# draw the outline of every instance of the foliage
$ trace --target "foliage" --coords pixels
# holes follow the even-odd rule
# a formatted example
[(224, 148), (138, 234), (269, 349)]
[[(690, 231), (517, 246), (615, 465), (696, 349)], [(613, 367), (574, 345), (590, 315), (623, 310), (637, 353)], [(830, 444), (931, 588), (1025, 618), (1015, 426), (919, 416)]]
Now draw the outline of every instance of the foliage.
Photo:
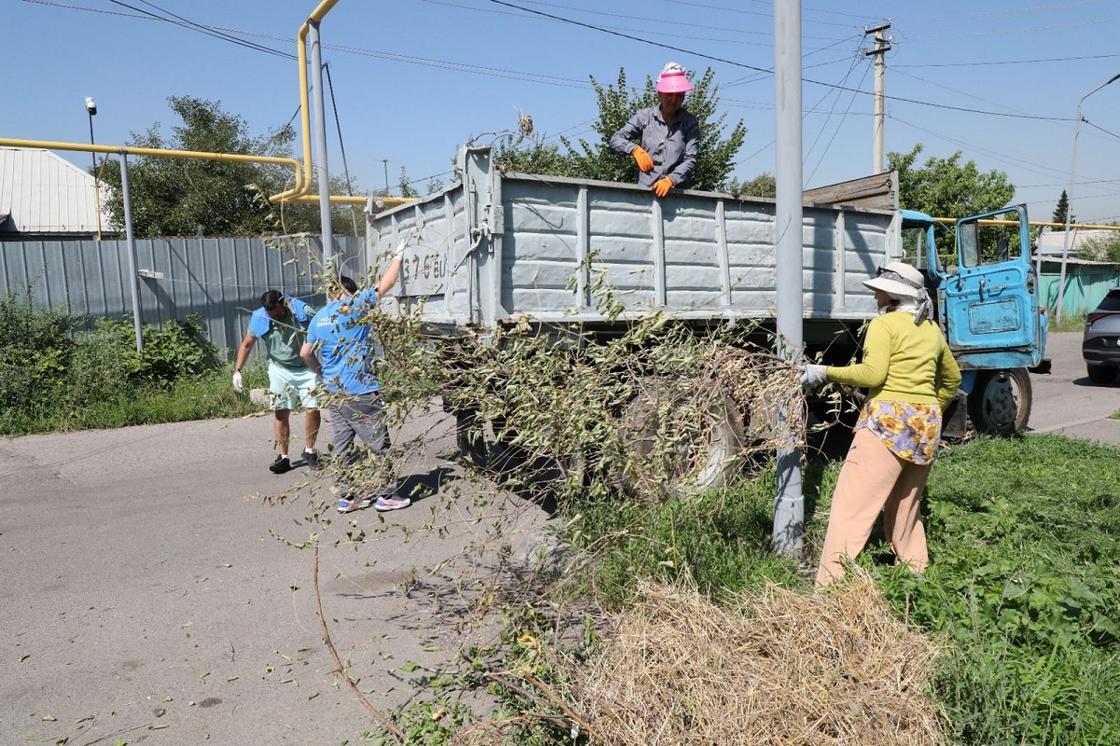
[(254, 409), (229, 389), (229, 375), (205, 334), (197, 315), (159, 327), (144, 327), (145, 345), (142, 353), (135, 352), (133, 324), (127, 320), (98, 320), (92, 331), (81, 332), (79, 320), (54, 311), (34, 309), (30, 300), (10, 296), (0, 300), (0, 342), (8, 353), (0, 364), (0, 434), (18, 434), (48, 430), (69, 430), (241, 414)]
[[(1066, 222), (1069, 206), (1067, 191), (1063, 189), (1051, 218), (1051, 222), (1064, 224)], [(1076, 222), (1076, 216), (1069, 216), (1070, 223)]]
[(30, 287), (25, 296), (9, 295), (0, 298), (0, 348), (5, 352), (0, 357), (0, 432), (10, 432), (13, 423), (24, 418), (35, 418), (51, 408), (60, 395), (61, 384), (70, 366), (75, 346), (70, 336), (75, 327), (75, 320), (54, 310), (36, 310), (32, 304)]
[(938, 462), (929, 486), (927, 529), (933, 561), (924, 580), (896, 568), (880, 570), (880, 584), (901, 615), (946, 640), (949, 648), (936, 686), (959, 742), (974, 744), (1033, 743), (1111, 743), (1120, 738), (1120, 703), (1114, 694), (1120, 682), (1120, 573), (1120, 501), (1115, 490), (1120, 471), (1117, 449), (1051, 436), (1034, 436), (1024, 439), (985, 440), (959, 449)]
[(1105, 236), (1093, 236), (1086, 239), (1080, 247), (1080, 255), (1093, 261), (1120, 263), (1120, 231), (1111, 231)]
[[(919, 143), (908, 153), (891, 152), (887, 154), (889, 168), (899, 172), (899, 202), (901, 207), (920, 211), (932, 216), (958, 218), (998, 209), (1008, 204), (1016, 193), (1005, 172), (994, 170), (981, 173), (973, 160), (961, 164), (962, 153), (958, 151), (947, 158), (929, 157), (921, 167), (915, 164), (924, 147)], [(938, 253), (949, 254), (955, 252), (950, 231), (937, 233)]]
[(981, 173), (973, 160), (961, 164), (962, 153), (958, 151), (947, 158), (930, 157), (919, 167), (915, 165), (924, 146), (918, 144), (908, 153), (889, 152), (888, 157), (889, 168), (899, 171), (900, 206), (924, 212), (935, 217), (962, 217), (1000, 208), (1008, 204), (1014, 196), (1015, 189), (1004, 172), (996, 170)]
[[(292, 186), (292, 168), (278, 165), (145, 156), (129, 158), (129, 177), (134, 233), (139, 239), (166, 236), (238, 236), (271, 233), (319, 232), (318, 206), (314, 204), (270, 205), (266, 197)], [(141, 134), (134, 133), (128, 144), (137, 147), (290, 157), (296, 132), (288, 125), (261, 135), (251, 135), (246, 119), (222, 110), (219, 102), (184, 96), (171, 96), (167, 102), (179, 121), (167, 136), (158, 121)], [(124, 228), (123, 201), (119, 160), (108, 159), (101, 176), (111, 190), (107, 206), (117, 231)], [(333, 209), (334, 224), (342, 225), (346, 216), (342, 208)], [(348, 186), (340, 179), (332, 179), (332, 191), (339, 194)]]
[[(525, 146), (499, 148), (496, 161), (505, 170), (621, 182), (636, 182), (638, 171), (632, 158), (614, 152), (609, 146), (610, 137), (639, 109), (658, 104), (654, 78), (647, 77), (642, 89), (628, 88), (625, 70), (620, 68), (616, 83), (604, 86), (592, 76), (591, 82), (595, 92), (599, 113), (592, 127), (600, 138), (594, 142), (582, 139), (575, 142), (560, 136), (564, 151), (538, 137)], [(697, 163), (690, 188), (715, 191), (724, 189), (735, 164), (735, 159), (748, 131), (740, 120), (727, 132), (726, 115), (719, 112), (718, 86), (714, 84), (714, 71), (709, 68), (700, 76), (690, 75), (694, 87), (685, 100), (685, 108), (699, 119), (701, 135)]]
[(401, 197), (412, 198), (419, 197), (420, 193), (413, 187), (408, 177), (406, 168), (403, 164), (400, 169), (400, 174), (398, 187)]
[(776, 178), (768, 172), (764, 172), (749, 181), (742, 182), (732, 179), (728, 188), (730, 193), (740, 197), (755, 197), (772, 198), (776, 197)]

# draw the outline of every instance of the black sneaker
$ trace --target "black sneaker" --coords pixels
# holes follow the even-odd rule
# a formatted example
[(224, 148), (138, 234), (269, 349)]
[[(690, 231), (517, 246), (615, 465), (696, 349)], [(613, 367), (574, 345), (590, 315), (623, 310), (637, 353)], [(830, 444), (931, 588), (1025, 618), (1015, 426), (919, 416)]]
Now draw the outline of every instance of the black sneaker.
[(324, 465), (320, 456), (317, 452), (313, 450), (309, 451), (305, 450), (303, 456), (304, 462), (310, 470), (315, 471), (322, 469)]
[(293, 469), (287, 456), (278, 455), (268, 468), (273, 474), (283, 474)]

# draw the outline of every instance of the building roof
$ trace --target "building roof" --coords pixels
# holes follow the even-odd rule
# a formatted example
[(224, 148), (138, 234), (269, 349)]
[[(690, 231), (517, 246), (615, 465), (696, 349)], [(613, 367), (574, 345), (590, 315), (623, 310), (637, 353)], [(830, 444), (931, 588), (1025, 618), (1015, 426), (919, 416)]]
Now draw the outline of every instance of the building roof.
[[(1084, 247), (1085, 243), (1100, 240), (1106, 240), (1116, 235), (1116, 231), (1101, 229), (1072, 229), (1070, 233), (1070, 242), (1069, 253), (1074, 254), (1079, 253)], [(1065, 231), (1047, 231), (1039, 234), (1037, 244), (1037, 253), (1044, 255), (1062, 255)]]
[[(0, 147), (0, 214), (9, 215), (8, 219), (0, 222), (0, 233), (43, 234), (96, 234), (98, 229), (95, 205), (95, 180), (90, 174), (48, 150)], [(102, 230), (109, 230), (109, 214), (106, 208), (108, 190), (102, 185), (101, 195)]]

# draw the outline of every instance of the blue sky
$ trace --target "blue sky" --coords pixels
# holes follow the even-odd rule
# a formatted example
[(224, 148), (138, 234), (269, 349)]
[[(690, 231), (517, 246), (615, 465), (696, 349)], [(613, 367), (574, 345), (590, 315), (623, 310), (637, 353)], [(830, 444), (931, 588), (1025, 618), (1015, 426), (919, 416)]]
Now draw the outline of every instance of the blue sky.
[[(743, 119), (749, 131), (735, 174), (743, 180), (774, 168), (774, 77), (702, 55), (762, 68), (773, 67), (771, 0), (650, 0), (604, 4), (583, 0), (508, 0), (517, 5), (689, 50), (674, 51), (537, 16), (486, 0), (342, 0), (323, 22), (324, 59), (330, 63), (350, 170), (363, 188), (383, 187), (385, 158), (394, 189), (403, 165), (413, 180), (448, 171), (455, 146), (475, 134), (515, 127), (518, 108), (532, 114), (538, 133), (586, 136), (597, 111), (588, 76), (612, 82), (621, 66), (635, 83), (673, 59), (693, 70), (713, 67), (728, 120)], [(804, 77), (870, 91), (874, 83), (862, 28), (891, 18), (894, 47), (887, 57), (887, 95), (1014, 116), (971, 113), (895, 100), (887, 102), (886, 149), (907, 150), (920, 141), (927, 155), (946, 156), (959, 149), (981, 168), (1007, 171), (1034, 219), (1047, 219), (1069, 178), (1077, 99), (1120, 71), (1120, 5), (1112, 0), (966, 0), (912, 2), (806, 0), (803, 4)], [(286, 58), (252, 50), (168, 23), (131, 17), (162, 9), (290, 54), (298, 27), (315, 3), (310, 0), (126, 0), (137, 11), (107, 0), (4, 0), (6, 89), (0, 112), (0, 136), (77, 141), (89, 139), (83, 99), (94, 95), (99, 107), (94, 127), (98, 142), (120, 143), (157, 121), (172, 123), (165, 97), (184, 94), (220, 100), (225, 109), (242, 115), (255, 133), (287, 123), (298, 105), (296, 64)], [(872, 160), (872, 97), (807, 83), (804, 87), (804, 140), (807, 187), (869, 174)], [(1120, 81), (1088, 98), (1084, 117), (1113, 134), (1082, 125), (1073, 211), (1082, 220), (1120, 220)], [(332, 121), (330, 169), (342, 169)], [(88, 155), (61, 154), (84, 166)]]

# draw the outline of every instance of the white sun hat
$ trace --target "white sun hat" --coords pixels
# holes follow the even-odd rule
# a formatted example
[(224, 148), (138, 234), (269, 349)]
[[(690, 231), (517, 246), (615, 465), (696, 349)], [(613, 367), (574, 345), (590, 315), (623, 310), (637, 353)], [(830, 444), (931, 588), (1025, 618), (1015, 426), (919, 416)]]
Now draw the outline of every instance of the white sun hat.
[(864, 285), (873, 290), (880, 290), (898, 299), (919, 299), (927, 295), (922, 274), (914, 267), (904, 262), (895, 261), (887, 264), (879, 269), (875, 278), (863, 281)]

